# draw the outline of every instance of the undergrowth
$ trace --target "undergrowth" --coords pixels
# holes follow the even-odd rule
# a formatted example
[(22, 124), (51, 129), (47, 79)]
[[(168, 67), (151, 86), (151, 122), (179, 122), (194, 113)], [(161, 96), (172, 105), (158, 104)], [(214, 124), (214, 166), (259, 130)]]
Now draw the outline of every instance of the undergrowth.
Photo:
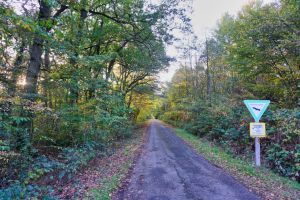
[(182, 129), (175, 129), (176, 134), (188, 143), (199, 153), (203, 155), (206, 159), (229, 172), (257, 193), (264, 197), (271, 195), (277, 196), (275, 198), (267, 197), (273, 199), (297, 199), (300, 194), (300, 184), (297, 182), (284, 177), (278, 175), (271, 171), (271, 170), (264, 167), (256, 168), (251, 160), (243, 159), (242, 157), (236, 156), (230, 153), (221, 147), (217, 146), (206, 140), (198, 137), (189, 133)]

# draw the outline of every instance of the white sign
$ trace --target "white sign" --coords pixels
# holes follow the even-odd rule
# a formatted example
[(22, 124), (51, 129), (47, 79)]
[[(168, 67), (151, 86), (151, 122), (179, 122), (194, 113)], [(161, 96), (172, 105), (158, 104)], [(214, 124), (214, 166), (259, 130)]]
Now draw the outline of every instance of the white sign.
[(259, 122), (260, 119), (270, 103), (270, 101), (268, 100), (244, 100), (244, 102), (251, 114), (255, 120), (255, 122)]
[(253, 137), (266, 137), (266, 132), (265, 123), (250, 123), (250, 136)]

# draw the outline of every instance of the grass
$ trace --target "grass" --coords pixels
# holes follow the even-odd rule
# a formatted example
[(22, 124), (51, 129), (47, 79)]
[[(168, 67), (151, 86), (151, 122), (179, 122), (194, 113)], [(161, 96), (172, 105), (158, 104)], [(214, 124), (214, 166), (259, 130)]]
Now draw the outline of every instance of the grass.
[(176, 134), (185, 141), (193, 147), (196, 151), (204, 156), (208, 160), (212, 163), (222, 168), (227, 171), (237, 179), (243, 183), (249, 188), (260, 196), (264, 199), (298, 199), (300, 195), (300, 184), (297, 182), (284, 177), (278, 175), (274, 173), (269, 169), (263, 167), (257, 168), (251, 163), (239, 157), (233, 155), (226, 152), (221, 148), (205, 140), (193, 135), (188, 133), (184, 130), (180, 129), (175, 129)]
[(102, 200), (110, 200), (112, 192), (116, 190), (120, 184), (122, 179), (125, 178), (132, 163), (133, 162), (129, 161), (122, 166), (120, 166), (120, 169), (118, 173), (109, 178), (106, 178), (101, 181), (101, 187), (100, 189), (96, 188), (92, 189), (92, 191), (91, 191), (93, 199)]

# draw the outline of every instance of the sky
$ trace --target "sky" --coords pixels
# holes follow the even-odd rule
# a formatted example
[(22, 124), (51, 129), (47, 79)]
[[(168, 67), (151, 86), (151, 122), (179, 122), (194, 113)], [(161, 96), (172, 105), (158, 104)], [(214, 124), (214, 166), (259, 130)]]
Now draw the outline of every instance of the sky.
[[(208, 34), (214, 29), (215, 29), (218, 21), (226, 12), (232, 15), (236, 15), (242, 8), (246, 4), (250, 1), (248, 0), (194, 0), (193, 7), (194, 11), (191, 16), (191, 21), (194, 33), (199, 39), (203, 41), (206, 35), (210, 35)], [(165, 82), (170, 81), (172, 77), (179, 65), (180, 64), (176, 62), (172, 63), (167, 72), (161, 72), (159, 75), (160, 81)], [(177, 52), (174, 46), (169, 46), (167, 49), (167, 54), (174, 57), (178, 57)], [(275, 0), (264, 0), (264, 3), (269, 3)]]

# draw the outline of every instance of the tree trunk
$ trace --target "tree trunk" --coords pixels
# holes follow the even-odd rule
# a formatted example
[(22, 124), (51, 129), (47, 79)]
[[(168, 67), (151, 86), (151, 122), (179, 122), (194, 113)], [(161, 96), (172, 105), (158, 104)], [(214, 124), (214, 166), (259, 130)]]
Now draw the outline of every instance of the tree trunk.
[[(74, 69), (74, 71), (71, 76), (71, 86), (70, 90), (71, 104), (74, 105), (77, 103), (78, 103), (80, 90), (78, 83), (79, 82), (79, 78), (77, 72), (78, 70), (77, 61), (79, 54), (78, 50), (76, 48), (74, 57), (70, 59), (70, 62)], [(80, 12), (80, 20), (77, 34), (76, 35), (76, 39), (77, 47), (81, 45), (80, 44), (82, 36), (84, 24), (84, 22), (88, 15), (86, 14), (88, 14), (86, 10), (82, 9)], [(73, 45), (75, 45), (74, 43)]]
[[(105, 80), (108, 81), (110, 77), (111, 73), (113, 70), (114, 65), (116, 61), (116, 58), (115, 58), (111, 60), (108, 65), (105, 76)], [(120, 46), (116, 51), (116, 53), (118, 53), (126, 46), (129, 41), (127, 40), (123, 41), (120, 45)]]
[(24, 55), (25, 46), (26, 46), (24, 41), (22, 41), (14, 64), (14, 68), (13, 68), (11, 81), (10, 81), (8, 89), (8, 94), (10, 97), (14, 97), (15, 96), (17, 81), (20, 74), (20, 68), (23, 61)]
[[(41, 57), (43, 52), (43, 46), (44, 40), (41, 35), (37, 33), (33, 39), (33, 43), (30, 49), (30, 59), (29, 66), (27, 72), (26, 78), (25, 93), (25, 97), (31, 101), (35, 101), (37, 93), (37, 83), (40, 72), (41, 65), (42, 61)], [(38, 21), (41, 22), (45, 21), (49, 19), (50, 19), (51, 11), (50, 7), (46, 0), (41, 0), (40, 2), (39, 0), (40, 8), (38, 17)]]
[(51, 102), (51, 99), (48, 98), (48, 87), (47, 89), (49, 82), (49, 74), (51, 65), (50, 60), (50, 50), (48, 47), (45, 49), (44, 58), (44, 63), (45, 75), (44, 73), (45, 78), (43, 82), (42, 81), (43, 90), (43, 94), (44, 102), (46, 107), (49, 107), (49, 102)]
[(207, 79), (207, 98), (209, 102), (209, 105), (211, 105), (211, 89), (212, 91), (211, 84), (211, 78), (210, 71), (209, 62), (209, 58), (208, 43), (206, 38), (206, 59), (207, 57), (206, 61), (207, 67), (206, 71)]
[[(42, 37), (39, 33), (36, 33), (34, 37), (32, 45), (30, 48), (30, 58), (29, 65), (27, 70), (26, 79), (26, 84), (24, 90), (24, 98), (30, 101), (33, 102), (36, 100), (37, 94), (37, 84), (41, 66), (42, 60), (41, 55), (42, 57), (44, 40)], [(31, 144), (33, 133), (33, 120), (32, 120), (34, 116), (32, 112), (26, 109), (20, 113), (20, 116), (30, 119), (25, 122), (20, 123), (20, 128), (22, 128), (23, 129), (25, 134), (29, 134), (29, 141)], [(51, 10), (47, 0), (41, 0), (39, 1), (40, 7), (38, 18), (38, 22), (40, 23), (44, 21), (49, 20), (51, 15)], [(26, 135), (25, 138), (27, 137)]]

